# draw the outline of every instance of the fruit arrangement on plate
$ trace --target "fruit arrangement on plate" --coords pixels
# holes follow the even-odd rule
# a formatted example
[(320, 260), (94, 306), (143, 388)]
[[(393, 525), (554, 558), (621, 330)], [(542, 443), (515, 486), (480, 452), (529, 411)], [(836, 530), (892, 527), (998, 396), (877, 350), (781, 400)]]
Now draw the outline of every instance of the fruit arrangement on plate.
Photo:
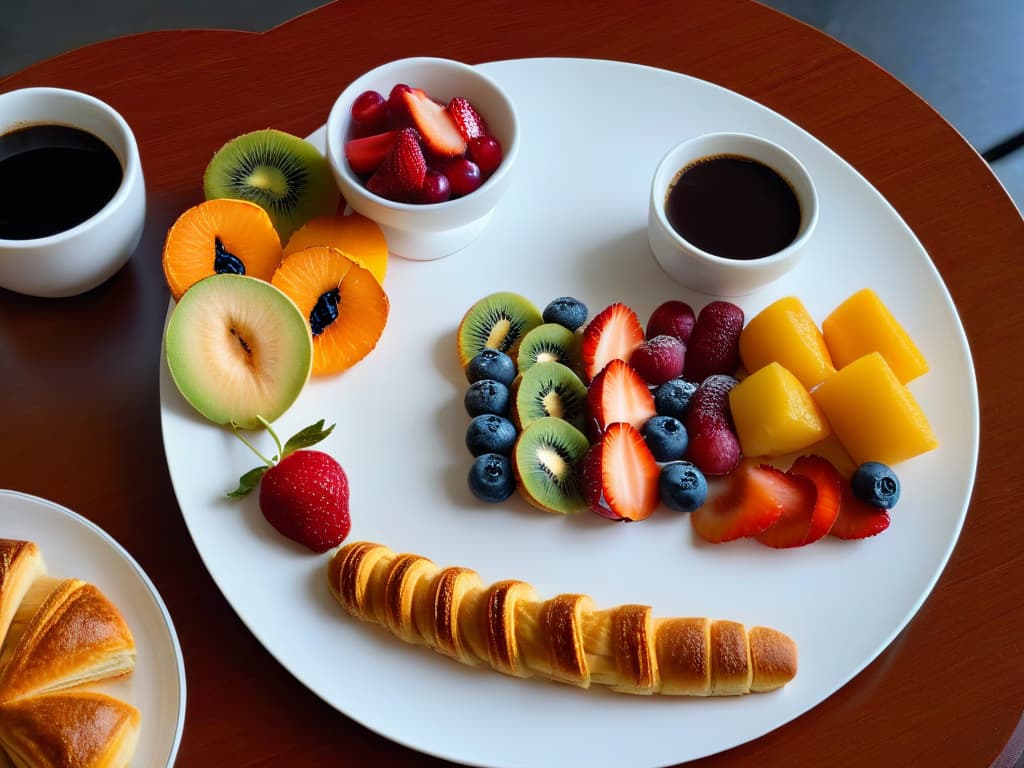
[(644, 328), (633, 308), (615, 302), (587, 321), (588, 308), (575, 297), (559, 297), (541, 310), (526, 297), (503, 291), (482, 298), (466, 311), (457, 330), (457, 351), (468, 381), (463, 403), (470, 418), (465, 445), (474, 457), (467, 480), (477, 499), (500, 503), (517, 491), (528, 503), (544, 511), (566, 514), (588, 509), (611, 520), (638, 521), (650, 517), (660, 505), (688, 513), (697, 536), (714, 544), (749, 537), (776, 549), (803, 546), (829, 535), (842, 539), (862, 539), (885, 531), (901, 490), (893, 465), (935, 448), (938, 444), (926, 417), (905, 384), (929, 370), (917, 346), (873, 290), (863, 289), (846, 298), (819, 326), (795, 295), (776, 300), (748, 321), (739, 305), (713, 300), (696, 312), (686, 302), (671, 300), (654, 308)]
[[(165, 354), (172, 379), (186, 401), (212, 423), (231, 427), (264, 463), (243, 476), (230, 497), (243, 497), (258, 487), (261, 511), (277, 531), (319, 553), (342, 542), (350, 530), (347, 476), (333, 456), (310, 448), (332, 432), (321, 420), (282, 443), (271, 426), (295, 401), (311, 376), (338, 375), (372, 352), (386, 327), (390, 306), (383, 287), (389, 250), (380, 226), (358, 214), (340, 215), (338, 190), (324, 156), (308, 141), (267, 128), (234, 138), (213, 155), (204, 175), (205, 200), (182, 213), (168, 232), (161, 261), (174, 304), (165, 330)], [(272, 437), (277, 453), (267, 458), (240, 430), (265, 430)]]

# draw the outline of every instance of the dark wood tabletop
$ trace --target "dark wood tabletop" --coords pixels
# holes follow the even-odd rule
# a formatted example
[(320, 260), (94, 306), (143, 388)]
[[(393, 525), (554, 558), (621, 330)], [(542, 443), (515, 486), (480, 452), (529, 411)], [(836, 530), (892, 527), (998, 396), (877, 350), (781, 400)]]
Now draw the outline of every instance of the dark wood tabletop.
[(0, 291), (0, 486), (51, 499), (93, 519), (131, 552), (154, 581), (172, 614), (184, 653), (188, 685), (187, 718), (177, 764), (184, 766), (346, 765), (425, 766), (445, 763), (411, 751), (352, 722), (302, 686), (254, 639), (215, 586), (193, 546), (171, 488), (160, 435), (159, 353), (168, 295), (159, 262), (166, 229), (179, 213), (202, 198), (200, 178), (213, 149), (231, 136), (269, 125), (305, 136), (323, 124), (333, 100), (350, 79), (379, 63), (412, 55), (434, 55), (471, 62), (546, 56), (590, 57), (640, 63), (696, 76), (742, 93), (789, 117), (844, 157), (888, 198), (928, 250), (951, 291), (971, 343), (980, 391), (982, 436), (976, 485), (962, 534), (941, 579), (914, 619), (878, 658), (836, 694), (794, 721), (750, 743), (693, 763), (700, 766), (783, 765), (876, 766), (883, 765), (988, 766), (1004, 750), (1024, 705), (1022, 522), (1020, 355), (1024, 323), (1024, 221), (986, 164), (938, 114), (883, 70), (808, 26), (748, 0), (665, 0), (640, 3), (576, 0), (558, 3), (490, 0), (410, 4), (400, 10), (374, 0), (340, 0), (263, 34), (222, 31), (156, 32), (109, 41), (46, 61), (0, 81), (0, 92), (38, 84), (82, 89), (110, 103), (124, 115), (138, 136), (149, 194), (146, 230), (134, 258), (109, 283), (69, 300), (38, 299)]

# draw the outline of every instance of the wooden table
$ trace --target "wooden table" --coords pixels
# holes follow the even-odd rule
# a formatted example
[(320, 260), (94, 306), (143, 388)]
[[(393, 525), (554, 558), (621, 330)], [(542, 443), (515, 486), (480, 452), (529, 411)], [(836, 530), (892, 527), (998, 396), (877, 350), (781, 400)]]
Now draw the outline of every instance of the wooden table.
[(697, 762), (700, 766), (785, 765), (873, 766), (882, 765), (988, 766), (1004, 747), (1021, 715), (1024, 669), (1019, 652), (1024, 623), (1022, 592), (1021, 453), (1020, 340), (1024, 331), (1024, 222), (988, 167), (946, 122), (887, 73), (816, 31), (748, 0), (667, 0), (634, 4), (572, 0), (562, 3), (436, 0), (398, 11), (374, 0), (343, 0), (263, 34), (217, 31), (160, 32), (119, 39), (67, 54), (1, 80), (0, 90), (43, 84), (86, 90), (116, 106), (137, 132), (150, 194), (145, 235), (131, 263), (104, 286), (77, 298), (45, 301), (0, 291), (0, 406), (4, 423), (0, 485), (66, 504), (101, 525), (130, 550), (155, 582), (172, 613), (184, 652), (189, 687), (187, 720), (178, 765), (442, 765), (355, 725), (301, 686), (253, 638), (212, 583), (193, 546), (172, 493), (160, 438), (158, 383), (160, 341), (168, 297), (159, 265), (163, 236), (174, 217), (201, 198), (200, 177), (212, 149), (231, 136), (268, 124), (304, 136), (321, 125), (335, 96), (349, 80), (379, 62), (423, 53), (474, 62), (537, 56), (593, 57), (631, 61), (686, 73), (738, 91), (789, 117), (845, 157), (893, 203), (929, 251), (951, 290), (971, 342), (980, 387), (983, 431), (977, 482), (963, 533), (945, 572), (917, 616), (878, 659), (834, 696), (793, 722), (751, 743)]

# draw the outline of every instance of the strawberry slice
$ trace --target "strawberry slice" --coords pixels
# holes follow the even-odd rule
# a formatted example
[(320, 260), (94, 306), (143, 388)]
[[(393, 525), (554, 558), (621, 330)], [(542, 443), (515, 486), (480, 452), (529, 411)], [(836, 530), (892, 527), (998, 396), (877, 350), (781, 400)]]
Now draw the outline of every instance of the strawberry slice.
[(648, 518), (657, 507), (660, 499), (658, 485), (660, 469), (639, 431), (628, 423), (619, 422), (610, 425), (601, 438), (585, 455), (580, 470), (580, 483), (583, 496), (592, 510), (598, 514), (613, 520), (638, 521)]
[(614, 303), (598, 313), (584, 329), (581, 344), (581, 351), (585, 380), (590, 381), (613, 359), (628, 360), (634, 349), (644, 341), (644, 332), (636, 313), (623, 303)]
[(452, 116), (445, 106), (434, 101), (420, 89), (410, 89), (402, 94), (407, 109), (427, 148), (435, 154), (446, 157), (462, 156), (465, 152), (467, 145)]
[(398, 132), (393, 148), (367, 182), (367, 187), (371, 192), (398, 202), (414, 202), (422, 189), (426, 171), (426, 162), (419, 141), (419, 136), (414, 128), (406, 128)]
[(778, 521), (783, 511), (783, 503), (780, 499), (791, 498), (793, 482), (782, 471), (767, 465), (756, 465), (750, 462), (743, 462), (729, 477), (729, 485), (725, 492), (710, 500), (689, 515), (697, 536), (711, 543), (721, 543), (749, 536), (756, 536)]
[(807, 543), (808, 533), (811, 526), (816, 500), (816, 488), (812, 480), (806, 476), (781, 472), (775, 469), (787, 482), (776, 489), (776, 499), (781, 503), (782, 511), (777, 521), (755, 537), (760, 542), (774, 548), (788, 548), (801, 546)]
[(487, 127), (483, 119), (468, 100), (463, 97), (456, 97), (450, 100), (447, 108), (453, 119), (460, 134), (467, 142), (471, 139), (488, 135)]
[(598, 431), (603, 432), (608, 426), (618, 422), (625, 422), (640, 430), (647, 421), (656, 415), (656, 410), (653, 397), (645, 382), (631, 366), (621, 359), (614, 359), (605, 366), (594, 379), (588, 391), (587, 398), (588, 409)]
[(358, 174), (373, 173), (391, 152), (395, 144), (399, 131), (393, 130), (347, 141), (344, 148), (346, 158), (353, 171)]
[(838, 515), (828, 534), (839, 539), (849, 540), (866, 538), (877, 535), (889, 527), (890, 519), (888, 512), (881, 508), (874, 507), (862, 501), (853, 495), (849, 481), (840, 483), (841, 497)]
[(816, 496), (809, 526), (803, 544), (813, 543), (826, 535), (833, 526), (839, 513), (841, 501), (842, 476), (830, 461), (819, 455), (806, 455), (798, 457), (789, 470), (790, 474), (803, 476), (812, 481), (816, 490)]

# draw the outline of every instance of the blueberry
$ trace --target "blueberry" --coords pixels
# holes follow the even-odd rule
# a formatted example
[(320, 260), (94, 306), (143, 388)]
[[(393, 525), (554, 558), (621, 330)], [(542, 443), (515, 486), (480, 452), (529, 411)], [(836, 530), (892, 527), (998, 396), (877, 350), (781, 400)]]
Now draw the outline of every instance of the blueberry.
[(465, 439), (466, 445), (472, 455), (477, 456), (487, 453), (495, 453), (505, 455), (510, 455), (518, 434), (517, 430), (513, 423), (507, 418), (492, 414), (482, 414), (473, 418), (468, 427)]
[(497, 349), (485, 348), (470, 360), (466, 369), (466, 374), (470, 383), (485, 379), (498, 381), (507, 386), (511, 385), (517, 373), (514, 361), (505, 353)]
[(880, 462), (867, 462), (860, 465), (855, 471), (851, 480), (851, 486), (854, 496), (872, 506), (884, 509), (891, 509), (898, 501), (900, 494), (900, 484), (896, 475), (890, 467)]
[(488, 379), (482, 379), (471, 384), (464, 395), (464, 405), (469, 415), (474, 417), (483, 414), (494, 414), (503, 416), (508, 413), (510, 402), (510, 393), (508, 387), (503, 383)]
[(574, 332), (584, 324), (588, 315), (588, 308), (580, 301), (571, 297), (560, 297), (549, 303), (543, 311), (542, 316), (545, 323), (556, 323), (565, 327)]
[(647, 445), (657, 462), (668, 462), (682, 458), (688, 447), (688, 434), (682, 422), (678, 419), (671, 416), (658, 415), (651, 418), (644, 425), (641, 431)]
[(706, 478), (696, 466), (689, 462), (678, 461), (663, 465), (659, 478), (659, 491), (662, 502), (670, 508), (678, 511), (691, 512), (702, 506), (706, 499), (708, 488)]
[(493, 453), (487, 453), (478, 457), (470, 468), (468, 476), (468, 483), (471, 491), (480, 500), (491, 503), (496, 503), (505, 500), (515, 491), (515, 481), (508, 457)]
[(658, 414), (673, 417), (680, 420), (684, 419), (690, 401), (698, 386), (681, 378), (676, 378), (664, 383), (657, 388), (654, 395), (655, 407)]

